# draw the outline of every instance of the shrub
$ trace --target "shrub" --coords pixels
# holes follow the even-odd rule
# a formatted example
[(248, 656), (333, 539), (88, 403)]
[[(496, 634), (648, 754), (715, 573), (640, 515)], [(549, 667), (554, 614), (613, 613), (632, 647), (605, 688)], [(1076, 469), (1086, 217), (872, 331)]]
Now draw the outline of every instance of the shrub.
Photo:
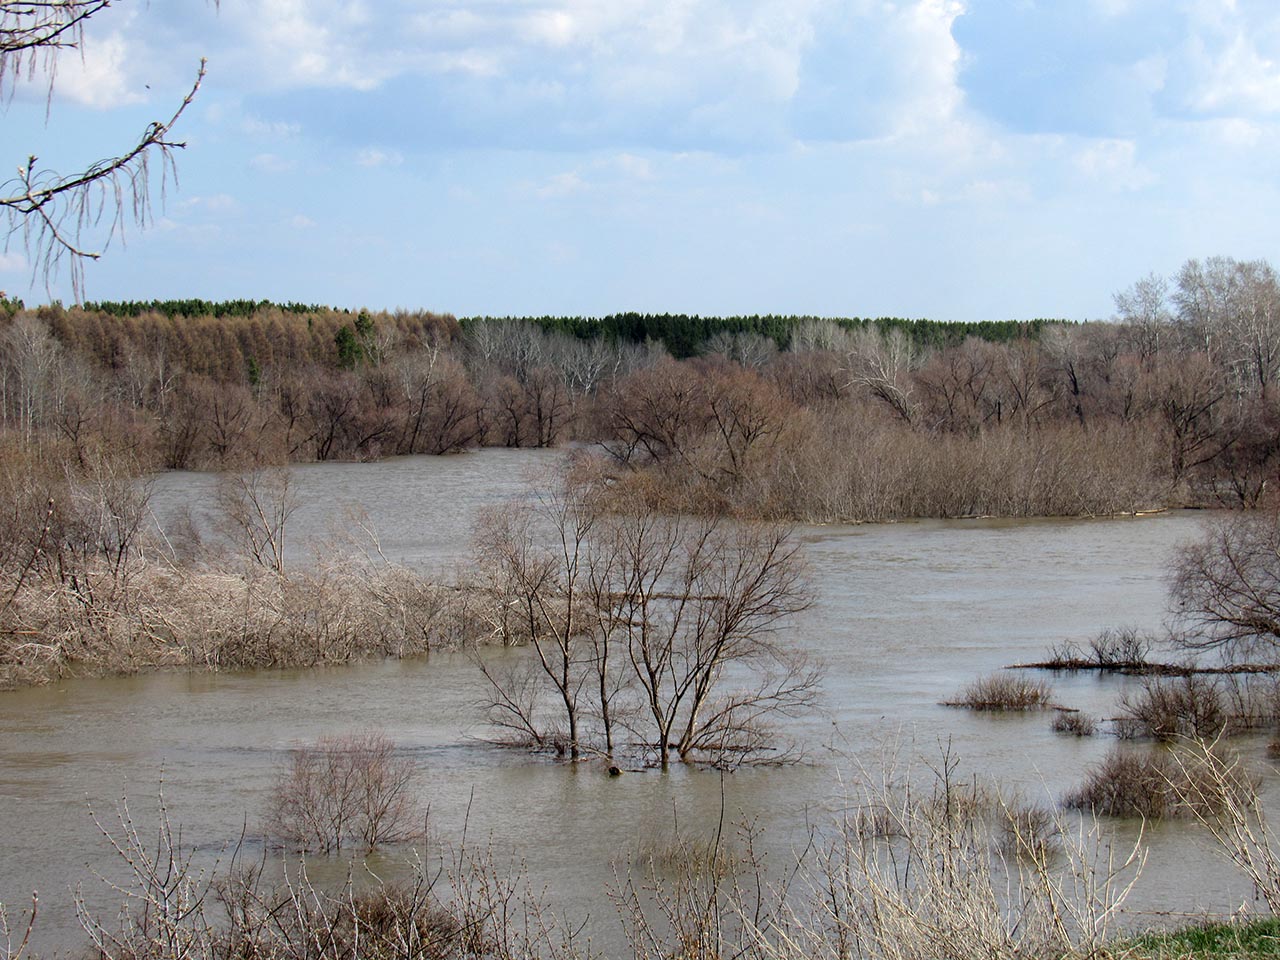
[(1090, 810), (1101, 816), (1159, 819), (1172, 816), (1177, 806), (1177, 796), (1172, 785), (1175, 767), (1165, 752), (1140, 753), (1113, 749), (1100, 763), (1087, 771), (1083, 785), (1067, 796), (1064, 802), (1068, 808)]
[(268, 823), (269, 832), (279, 840), (301, 849), (323, 852), (339, 851), (345, 842), (358, 841), (368, 850), (382, 843), (402, 842), (418, 835), (416, 806), (407, 792), (416, 772), (412, 761), (394, 756), (394, 743), (382, 733), (370, 732), (320, 738), (315, 745), (295, 748), (287, 768), (280, 773), (272, 795)]
[(976, 710), (997, 711), (1021, 711), (1047, 708), (1051, 702), (1051, 690), (1047, 683), (1008, 673), (997, 673), (974, 681), (965, 688), (959, 699), (948, 704)]
[(1153, 643), (1152, 637), (1132, 627), (1103, 629), (1090, 643), (1089, 648), (1090, 659), (1098, 666), (1104, 668), (1135, 667), (1145, 665)]
[(1164, 819), (1182, 816), (1210, 817), (1241, 802), (1241, 794), (1253, 789), (1252, 781), (1242, 776), (1225, 777), (1220, 774), (1226, 763), (1215, 752), (1198, 741), (1191, 749), (1168, 750), (1162, 749), (1146, 752), (1115, 748), (1097, 765), (1088, 771), (1082, 786), (1066, 797), (1064, 803), (1069, 808), (1089, 810), (1100, 816)]
[(1034, 862), (1045, 859), (1061, 841), (1060, 826), (1052, 811), (1039, 804), (1016, 799), (1002, 800), (999, 805), (999, 816), (993, 831), (998, 847), (1005, 855)]
[(1083, 737), (1091, 736), (1095, 733), (1096, 722), (1093, 716), (1078, 710), (1059, 709), (1051, 723), (1051, 729), (1056, 733), (1060, 733)]
[(1123, 715), (1117, 722), (1117, 731), (1122, 738), (1151, 738), (1165, 742), (1178, 738), (1214, 738), (1225, 729), (1230, 719), (1221, 691), (1212, 680), (1196, 675), (1176, 678), (1145, 680), (1137, 694), (1126, 693), (1119, 704)]

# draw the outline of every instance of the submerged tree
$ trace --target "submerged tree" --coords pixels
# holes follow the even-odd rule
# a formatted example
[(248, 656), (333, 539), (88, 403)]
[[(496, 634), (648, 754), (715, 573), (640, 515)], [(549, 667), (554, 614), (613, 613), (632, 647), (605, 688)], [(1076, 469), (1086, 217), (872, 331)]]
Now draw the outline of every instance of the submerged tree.
[(777, 629), (808, 604), (797, 547), (786, 528), (763, 524), (736, 524), (717, 517), (655, 516), (640, 508), (606, 513), (583, 489), (570, 484), (490, 516), (480, 529), (476, 550), (488, 583), (489, 618), (505, 643), (528, 643), (535, 657), (534, 669), (499, 671), (493, 661), (478, 658), (493, 691), (491, 716), (499, 725), (540, 747), (555, 747), (574, 759), (589, 751), (613, 756), (625, 730), (654, 763), (666, 767), (673, 753), (683, 761), (742, 762), (775, 754), (768, 720), (812, 705), (818, 673), (778, 642)]
[(1280, 517), (1274, 514), (1238, 516), (1211, 526), (1202, 540), (1182, 546), (1178, 552), (1172, 572), (1172, 592), (1178, 618), (1187, 629), (1180, 638), (1187, 647), (1199, 649), (1221, 649), (1229, 653), (1244, 654), (1260, 646), (1273, 656), (1280, 645)]

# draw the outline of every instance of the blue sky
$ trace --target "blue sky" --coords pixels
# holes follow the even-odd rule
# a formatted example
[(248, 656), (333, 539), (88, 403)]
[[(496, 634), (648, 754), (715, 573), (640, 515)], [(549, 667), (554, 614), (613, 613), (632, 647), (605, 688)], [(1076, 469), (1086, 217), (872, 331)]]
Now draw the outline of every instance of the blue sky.
[[(1188, 257), (1276, 258), (1280, 210), (1280, 5), (1273, 0), (363, 0), (123, 1), (92, 22), (82, 56), (64, 56), (48, 111), (42, 84), (18, 87), (2, 118), (9, 170), (34, 151), (49, 166), (65, 170), (121, 150), (149, 121), (171, 113), (202, 56), (210, 61), (207, 82), (178, 132), (189, 144), (148, 228), (130, 227), (86, 273), (87, 298), (245, 297), (478, 314), (601, 314), (619, 311), (921, 316), (949, 320), (1110, 316), (1113, 293), (1150, 272), (1171, 273)], [(37, 303), (51, 296), (42, 278), (33, 283), (19, 240), (0, 255), (0, 286)], [(68, 277), (53, 278), (51, 295), (71, 300)]]

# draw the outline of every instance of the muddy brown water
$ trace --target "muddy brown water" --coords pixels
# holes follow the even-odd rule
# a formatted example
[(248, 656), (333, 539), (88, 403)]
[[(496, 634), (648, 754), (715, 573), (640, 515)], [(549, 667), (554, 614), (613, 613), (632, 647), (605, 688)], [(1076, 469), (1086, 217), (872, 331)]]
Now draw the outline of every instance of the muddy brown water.
[[(961, 521), (800, 528), (817, 603), (795, 623), (789, 639), (826, 665), (822, 711), (786, 723), (788, 733), (805, 745), (805, 763), (729, 774), (683, 769), (610, 777), (599, 764), (562, 765), (490, 746), (478, 707), (482, 681), (467, 658), (455, 655), (320, 670), (209, 674), (178, 673), (70, 682), (0, 694), (0, 899), (16, 912), (39, 889), (42, 907), (35, 945), (46, 952), (78, 946), (73, 890), (79, 886), (91, 907), (108, 913), (116, 899), (94, 874), (120, 875), (89, 808), (109, 825), (124, 795), (146, 836), (155, 829), (157, 791), (204, 863), (245, 834), (244, 857), (262, 856), (254, 838), (275, 771), (293, 744), (373, 726), (384, 730), (420, 767), (418, 790), (438, 836), (468, 838), (524, 860), (559, 910), (589, 922), (599, 944), (617, 943), (617, 926), (604, 891), (618, 861), (653, 837), (705, 833), (720, 819), (754, 822), (779, 855), (844, 807), (861, 774), (880, 770), (887, 754), (932, 761), (949, 748), (966, 774), (989, 777), (1035, 801), (1054, 805), (1115, 742), (1108, 736), (1080, 739), (1054, 735), (1047, 715), (989, 716), (939, 706), (971, 679), (1007, 664), (1040, 658), (1056, 641), (1087, 639), (1104, 627), (1124, 624), (1159, 630), (1166, 608), (1165, 564), (1178, 543), (1198, 536), (1205, 514), (1174, 513), (1121, 520)], [(367, 518), (388, 557), (428, 569), (446, 569), (465, 557), (476, 511), (520, 494), (530, 472), (556, 466), (558, 453), (489, 451), (451, 458), (404, 458), (376, 464), (303, 466), (293, 472), (300, 506), (291, 523), (296, 563), (354, 508)], [(1253, 894), (1194, 826), (1175, 822), (1145, 828), (1148, 861), (1129, 904), (1131, 922), (1142, 926), (1165, 912), (1232, 911)], [(1126, 679), (1081, 674), (1051, 677), (1056, 701), (1110, 716)], [(163, 521), (210, 501), (216, 477), (170, 473), (154, 481), (153, 508)], [(1265, 770), (1264, 791), (1275, 795), (1261, 737), (1239, 744)], [(1107, 827), (1120, 847), (1137, 835), (1134, 823)], [(390, 851), (379, 862), (378, 871), (394, 873), (404, 851)], [(333, 861), (312, 869), (340, 877), (346, 866)]]

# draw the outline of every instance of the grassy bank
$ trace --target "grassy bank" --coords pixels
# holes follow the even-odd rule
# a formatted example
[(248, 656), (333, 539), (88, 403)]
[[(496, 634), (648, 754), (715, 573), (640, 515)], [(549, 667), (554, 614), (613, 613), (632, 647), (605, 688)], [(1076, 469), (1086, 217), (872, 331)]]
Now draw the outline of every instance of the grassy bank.
[(1280, 957), (1280, 918), (1267, 918), (1239, 923), (1204, 922), (1168, 931), (1148, 933), (1119, 943), (1113, 951), (1117, 960), (1218, 960)]

